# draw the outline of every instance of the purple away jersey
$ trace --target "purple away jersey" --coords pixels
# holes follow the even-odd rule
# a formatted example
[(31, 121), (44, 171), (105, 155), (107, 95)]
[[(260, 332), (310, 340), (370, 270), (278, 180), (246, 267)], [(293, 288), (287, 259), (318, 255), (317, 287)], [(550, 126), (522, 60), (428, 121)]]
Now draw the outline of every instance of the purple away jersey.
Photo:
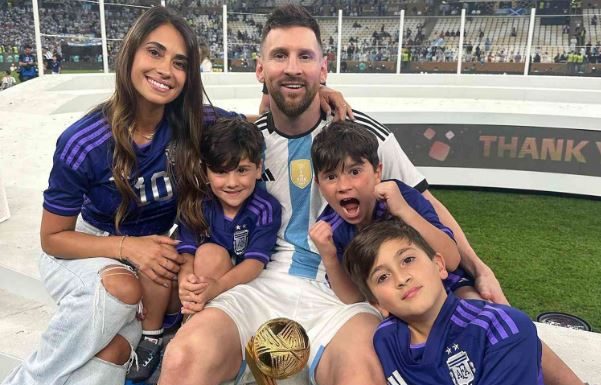
[[(109, 124), (101, 112), (97, 111), (85, 116), (65, 130), (58, 139), (49, 180), (49, 187), (44, 193), (44, 208), (54, 214), (64, 216), (76, 216), (81, 212), (82, 218), (92, 225), (111, 234), (115, 234), (114, 215), (122, 198), (112, 179), (112, 168), (113, 140)], [(144, 146), (133, 145), (137, 160), (137, 168), (130, 180), (131, 185), (139, 200), (138, 204), (132, 202), (126, 217), (120, 227), (120, 233), (135, 236), (166, 233), (174, 223), (176, 212), (176, 204), (175, 187), (167, 172), (167, 162), (166, 149), (171, 140), (171, 132), (167, 120), (163, 119), (159, 124), (152, 141)], [(239, 115), (208, 106), (204, 106), (204, 124), (212, 124), (219, 117), (230, 117)]]
[[(413, 209), (431, 224), (445, 233), (454, 241), (454, 236), (452, 230), (441, 223), (431, 203), (417, 190), (398, 180), (394, 180), (396, 183), (403, 197)], [(323, 220), (329, 224), (332, 228), (334, 241), (337, 251), (338, 258), (341, 260), (345, 249), (357, 232), (356, 226), (352, 224), (345, 222), (343, 218), (329, 205), (328, 204), (317, 220)], [(373, 221), (381, 220), (390, 217), (387, 208), (386, 203), (382, 201), (377, 201), (373, 214)]]
[(210, 235), (206, 238), (200, 237), (183, 224), (180, 227), (180, 238), (181, 242), (177, 247), (178, 253), (188, 253), (194, 255), (199, 245), (208, 242), (214, 243), (226, 248), (236, 264), (245, 259), (255, 259), (267, 264), (276, 242), (277, 233), (281, 223), (281, 205), (276, 199), (263, 189), (257, 186), (252, 194), (246, 201), (234, 219), (224, 216), (222, 207), (217, 199), (210, 199), (203, 202), (203, 213), (210, 227)]
[[(398, 180), (394, 180), (396, 183), (403, 197), (413, 209), (431, 224), (445, 233), (454, 241), (454, 235), (451, 229), (442, 224), (431, 203), (417, 190)], [(341, 216), (337, 214), (328, 204), (317, 220), (323, 220), (329, 223), (332, 228), (333, 234), (333, 238), (337, 251), (337, 256), (341, 262), (345, 249), (357, 232), (356, 226), (345, 222)], [(449, 291), (453, 291), (464, 286), (473, 286), (473, 279), (463, 269), (459, 268), (450, 273), (448, 278), (444, 280), (445, 288)], [(373, 221), (381, 220), (390, 217), (385, 202), (378, 201), (374, 210), (373, 217)]]
[(406, 323), (395, 317), (390, 317), (382, 321), (374, 336), (374, 347), (381, 363), (389, 385), (543, 385), (541, 367), (541, 344), (532, 321), (522, 312), (511, 307), (475, 300), (459, 300), (451, 293), (444, 304), (433, 326), (426, 343), (412, 346), (410, 342), (410, 332)]

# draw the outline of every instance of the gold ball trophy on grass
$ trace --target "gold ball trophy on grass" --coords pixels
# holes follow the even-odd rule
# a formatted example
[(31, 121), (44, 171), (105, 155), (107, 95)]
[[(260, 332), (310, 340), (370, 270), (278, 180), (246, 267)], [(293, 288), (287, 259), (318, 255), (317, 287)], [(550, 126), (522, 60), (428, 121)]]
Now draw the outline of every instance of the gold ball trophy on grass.
[(301, 371), (305, 366), (308, 360), (310, 351), (309, 340), (305, 330), (298, 322), (285, 318), (276, 318), (266, 322), (259, 327), (255, 336), (250, 339), (246, 346), (246, 359), (257, 385), (276, 385), (276, 379), (283, 379), (291, 376)]

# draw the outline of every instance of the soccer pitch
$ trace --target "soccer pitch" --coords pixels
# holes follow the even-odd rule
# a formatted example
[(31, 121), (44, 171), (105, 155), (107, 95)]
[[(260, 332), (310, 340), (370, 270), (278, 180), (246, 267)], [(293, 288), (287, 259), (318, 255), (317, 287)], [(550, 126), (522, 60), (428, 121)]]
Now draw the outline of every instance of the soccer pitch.
[(495, 272), (510, 303), (526, 312), (534, 319), (538, 313), (549, 311), (558, 311), (576, 315), (588, 321), (596, 332), (601, 331), (601, 244), (599, 229), (601, 223), (601, 203), (598, 199), (505, 192), (459, 190), (446, 188), (442, 189), (433, 187), (432, 191), (447, 207), (461, 225), (475, 251)]

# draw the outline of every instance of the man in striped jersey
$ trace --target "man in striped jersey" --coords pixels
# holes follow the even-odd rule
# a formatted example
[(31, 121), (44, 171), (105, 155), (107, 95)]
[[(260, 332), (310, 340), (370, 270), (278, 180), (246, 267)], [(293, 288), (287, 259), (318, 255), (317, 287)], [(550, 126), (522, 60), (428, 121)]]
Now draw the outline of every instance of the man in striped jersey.
[[(265, 24), (256, 73), (259, 81), (267, 85), (271, 111), (255, 122), (264, 136), (266, 145), (263, 179), (265, 187), (282, 205), (282, 219), (275, 250), (265, 270), (254, 281), (236, 287), (218, 296), (184, 325), (167, 349), (160, 384), (217, 384), (229, 379), (241, 379), (246, 367), (244, 346), (262, 323), (274, 317), (288, 317), (301, 323), (306, 330), (311, 342), (309, 370), (312, 383), (325, 384), (365, 385), (386, 383), (372, 345), (372, 334), (379, 322), (379, 313), (367, 303), (343, 304), (335, 295), (326, 282), (323, 263), (307, 232), (326, 204), (314, 182), (310, 158), (312, 140), (331, 119), (321, 111), (318, 90), (327, 77), (327, 62), (323, 55), (318, 23), (300, 6), (287, 5), (275, 9)], [(427, 190), (427, 182), (411, 163), (392, 134), (388, 129), (365, 114), (354, 111), (356, 122), (377, 136), (379, 144), (378, 154), (383, 164), (383, 178), (400, 180), (422, 192), (432, 202), (443, 223), (449, 224), (456, 236), (465, 267), (476, 279), (477, 288), (484, 297), (505, 302), (499, 285), (491, 270), (479, 260), (451, 215)]]
[(441, 280), (447, 277), (444, 261), (413, 227), (390, 221), (370, 224), (351, 241), (345, 253), (345, 268), (364, 296), (387, 317), (380, 325), (374, 334), (374, 346), (390, 385), (422, 384), (427, 385), (542, 385), (541, 358), (542, 347), (533, 323), (523, 312), (511, 307), (479, 300), (459, 300), (451, 291), (447, 294)]

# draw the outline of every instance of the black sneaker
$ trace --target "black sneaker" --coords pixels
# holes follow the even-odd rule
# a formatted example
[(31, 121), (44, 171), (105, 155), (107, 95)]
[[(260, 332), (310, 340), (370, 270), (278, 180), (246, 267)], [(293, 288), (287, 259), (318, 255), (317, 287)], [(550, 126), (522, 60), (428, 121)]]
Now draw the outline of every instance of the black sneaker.
[(126, 379), (135, 383), (144, 381), (150, 377), (159, 364), (161, 356), (162, 345), (154, 343), (143, 338), (136, 350), (137, 358), (137, 362), (134, 362), (127, 374)]

